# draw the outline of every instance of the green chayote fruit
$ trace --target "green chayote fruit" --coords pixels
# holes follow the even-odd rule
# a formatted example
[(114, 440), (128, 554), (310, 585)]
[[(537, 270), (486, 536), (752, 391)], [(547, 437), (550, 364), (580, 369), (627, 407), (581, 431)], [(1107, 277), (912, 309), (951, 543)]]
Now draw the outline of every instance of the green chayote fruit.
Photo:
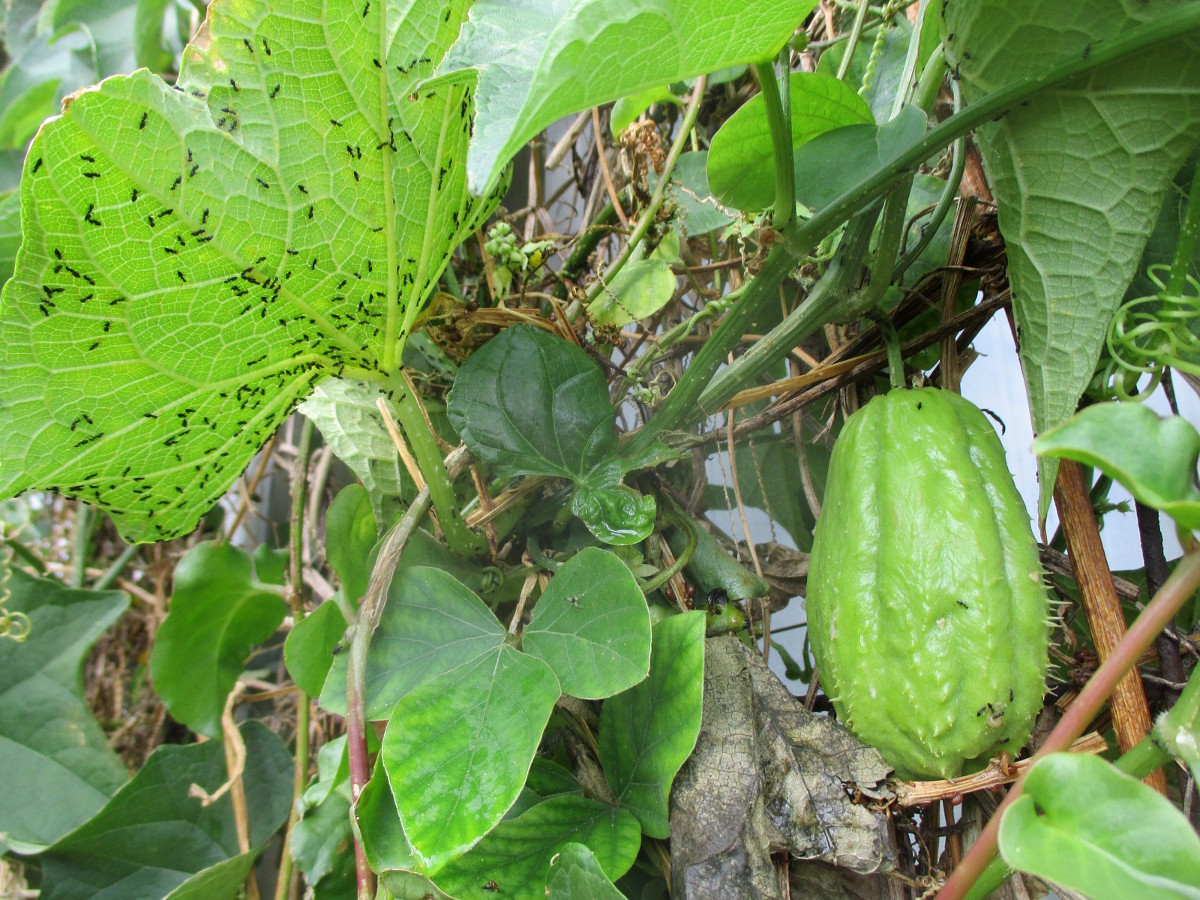
[(1048, 657), (1047, 599), (1026, 509), (1016, 489), (995, 431), (978, 408), (954, 393), (928, 388), (894, 391), (874, 399), (848, 419), (833, 449), (823, 508), (814, 535), (806, 600), (809, 632), (822, 683), (840, 718), (862, 741), (876, 746), (902, 778), (949, 778), (981, 765), (1002, 749), (1015, 755), (1027, 740), (1042, 704)]

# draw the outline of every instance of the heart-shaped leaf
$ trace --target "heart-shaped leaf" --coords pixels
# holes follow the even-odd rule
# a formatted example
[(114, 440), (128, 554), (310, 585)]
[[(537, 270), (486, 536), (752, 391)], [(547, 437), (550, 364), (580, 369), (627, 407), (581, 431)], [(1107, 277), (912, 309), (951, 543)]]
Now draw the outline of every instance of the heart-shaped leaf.
[[(401, 569), (389, 588), (388, 602), (372, 640), (368, 655), (365, 687), (367, 716), (371, 719), (387, 719), (398, 701), (409, 692), (443, 674), (472, 663), (481, 656), (494, 652), (506, 636), (502, 625), (477, 596), (446, 572), (423, 566)], [(320, 699), (323, 708), (344, 714), (346, 699), (346, 655), (339, 654), (327, 677)]]
[(81, 667), (91, 645), (120, 615), (130, 602), (124, 592), (68, 590), (55, 581), (36, 579), (18, 569), (0, 569), (0, 581), (7, 576), (7, 611), (28, 615), (30, 630), (24, 643), (0, 638), (0, 769), (4, 774), (4, 790), (0, 792), (0, 831), (6, 844), (22, 853), (35, 853), (89, 819), (128, 778), (124, 767), (113, 751), (83, 697)]
[(332, 373), (374, 379), (397, 368), (401, 343), (459, 241), (483, 222), (500, 197), (472, 198), (462, 163), (470, 128), (471, 95), (463, 84), (413, 91), (459, 30), (464, 5), (438, 1), (401, 7), (365, 0), (353, 9), (307, 0), (281, 5), (254, 0), (213, 3), (201, 33), (186, 52), (176, 90), (145, 70), (109, 80), (76, 96), (34, 139), (21, 183), (25, 244), (0, 308), (0, 411), (0, 494), (37, 486), (88, 499), (111, 514), (126, 538), (149, 541), (190, 530), (294, 406)]
[[(520, 325), (506, 329), (473, 354), (462, 367), (447, 400), (447, 417), (472, 452), (502, 475), (554, 475), (580, 482), (599, 477), (591, 473), (612, 459), (618, 446), (606, 380), (598, 365), (580, 348), (532, 326)], [(605, 483), (614, 483), (620, 472), (606, 473)]]
[(287, 604), (279, 595), (256, 588), (253, 583), (250, 558), (241, 550), (224, 543), (207, 542), (192, 549), (176, 566), (170, 610), (155, 637), (151, 660), (151, 671), (155, 689), (174, 718), (199, 733), (213, 737), (220, 733), (220, 720), (225, 703), (253, 647), (268, 640), (287, 614)]
[(564, 845), (551, 861), (550, 875), (546, 883), (545, 896), (559, 900), (623, 900), (624, 896), (604, 873), (596, 857), (586, 845), (572, 842)]
[(637, 817), (647, 835), (664, 838), (670, 834), (668, 800), (674, 777), (693, 750), (700, 728), (703, 695), (705, 615), (699, 611), (665, 618), (654, 626), (649, 679), (606, 701), (602, 709), (599, 730), (600, 757), (608, 781), (619, 803)]
[(501, 819), (521, 792), (543, 730), (562, 689), (547, 664), (504, 645), (417, 687), (399, 700), (388, 726), (380, 753), (407, 838), (430, 876), (473, 845)]
[(1177, 415), (1162, 419), (1146, 406), (1135, 402), (1111, 402), (1090, 406), (1057, 427), (1049, 430), (1034, 441), (1033, 449), (1036, 454), (1072, 459), (1099, 468), (1128, 489), (1133, 496), (1148, 506), (1167, 512), (1184, 528), (1200, 529), (1200, 491), (1195, 486), (1197, 462), (1200, 457), (1200, 435), (1190, 423)]
[[(756, 94), (736, 111), (713, 136), (708, 155), (708, 181), (713, 193), (721, 202), (740, 209), (757, 211), (770, 206), (775, 198), (774, 156), (763, 95)], [(869, 107), (852, 87), (832, 76), (814, 73), (792, 73), (790, 88), (793, 151), (820, 134), (842, 126), (875, 123)]]
[(1004, 813), (999, 834), (1000, 853), (1010, 865), (1081, 892), (1094, 900), (1124, 900), (1135, 897), (1200, 899), (1200, 840), (1181, 812), (1151, 788), (1095, 756), (1059, 753), (1045, 756), (1027, 773), (1023, 795)]
[(590, 546), (578, 552), (556, 573), (538, 601), (523, 635), (523, 650), (547, 663), (557, 676), (563, 692), (584, 699), (602, 699), (644, 680), (649, 670), (651, 647), (651, 623), (645, 598), (628, 568), (614, 553)]

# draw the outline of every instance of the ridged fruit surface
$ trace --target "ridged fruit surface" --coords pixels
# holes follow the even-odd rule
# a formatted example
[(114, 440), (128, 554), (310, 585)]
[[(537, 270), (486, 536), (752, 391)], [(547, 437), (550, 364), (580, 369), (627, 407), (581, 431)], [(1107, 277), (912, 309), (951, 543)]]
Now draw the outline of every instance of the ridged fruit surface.
[(807, 594), (808, 629), (822, 684), (840, 718), (861, 740), (878, 748), (903, 779), (950, 778), (1006, 749), (1015, 755), (1028, 738), (1044, 695), (1048, 645), (1047, 600), (1027, 512), (1014, 484), (995, 430), (978, 408), (954, 393), (925, 388), (893, 391), (873, 399), (847, 420), (833, 450), (821, 516), (814, 534)]

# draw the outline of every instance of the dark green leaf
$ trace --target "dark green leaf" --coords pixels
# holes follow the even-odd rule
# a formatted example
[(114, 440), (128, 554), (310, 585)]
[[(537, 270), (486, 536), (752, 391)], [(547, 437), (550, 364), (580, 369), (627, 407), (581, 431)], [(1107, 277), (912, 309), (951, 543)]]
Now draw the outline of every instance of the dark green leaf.
[(353, 838), (350, 825), (349, 812), (350, 808), (349, 787), (347, 783), (341, 789), (331, 792), (320, 804), (309, 810), (293, 828), (291, 844), (292, 857), (309, 884), (314, 884), (332, 870), (339, 856), (351, 850)]
[(470, 852), (451, 863), (435, 877), (439, 888), (456, 897), (486, 898), (488, 894), (479, 888), (490, 881), (498, 887), (500, 896), (526, 900), (543, 900), (551, 859), (565, 843), (585, 844), (596, 857), (604, 874), (611, 880), (621, 876), (632, 864), (637, 854), (641, 836), (635, 819), (626, 812), (582, 797), (560, 796), (542, 802), (517, 818), (501, 823)]
[(623, 484), (604, 487), (594, 488), (579, 485), (571, 500), (571, 511), (583, 521), (597, 538), (611, 545), (633, 545), (643, 540), (652, 532), (656, 516), (656, 506), (653, 496), (643, 495)]
[(366, 855), (372, 870), (378, 873), (400, 869), (412, 869), (419, 865), (405, 836), (381, 757), (377, 762), (373, 775), (363, 789), (355, 808), (356, 821)]
[[(494, 652), (504, 639), (505, 629), (479, 598), (446, 572), (426, 567), (405, 568), (393, 580), (389, 590), (388, 601), (368, 653), (365, 691), (367, 715), (370, 719), (386, 719), (403, 695), (447, 672), (469, 664), (481, 656)], [(321, 694), (321, 705), (330, 711), (344, 713), (346, 698), (346, 654), (338, 654)]]
[(287, 573), (290, 554), (286, 548), (282, 549), (273, 548), (265, 544), (260, 544), (254, 551), (252, 558), (255, 576), (260, 582), (280, 586), (286, 585)]
[(1200, 899), (1200, 840), (1181, 812), (1151, 788), (1092, 755), (1056, 753), (1040, 759), (1026, 777), (1023, 795), (1004, 813), (999, 834), (1000, 853), (1010, 865), (1081, 892), (1094, 900), (1125, 900), (1136, 897)]
[(456, 35), (465, 11), (460, 3), (365, 4), (353, 18), (316, 0), (280, 4), (251, 0), (211, 6), (201, 36), (186, 52), (176, 90), (146, 70), (111, 78), (78, 96), (34, 138), (21, 184), (25, 243), (0, 305), (0, 402), (5, 410), (0, 445), (0, 495), (38, 486), (94, 500), (132, 540), (152, 540), (190, 531), (292, 409), (330, 374), (375, 379), (396, 367), (400, 344), (438, 281), (453, 248), (486, 218), (500, 197), (471, 198), (462, 164), (470, 129), (471, 99), (466, 85), (447, 85), (410, 97)]
[(891, 162), (922, 137), (927, 127), (926, 115), (920, 108), (910, 105), (901, 110), (899, 115), (882, 125), (852, 124), (826, 131), (799, 147), (795, 154), (796, 194), (801, 202), (815, 209), (821, 208), (859, 182), (863, 175)]
[[(708, 155), (708, 181), (713, 193), (722, 203), (741, 209), (755, 211), (769, 207), (775, 200), (774, 157), (763, 96), (758, 93), (739, 108), (713, 136)], [(819, 135), (842, 126), (874, 123), (870, 109), (853, 88), (831, 76), (813, 73), (792, 73), (791, 78), (791, 113), (793, 150)]]
[(223, 543), (209, 542), (194, 547), (176, 566), (170, 611), (156, 635), (151, 658), (151, 672), (155, 687), (172, 717), (199, 733), (212, 737), (220, 733), (220, 720), (226, 700), (254, 647), (270, 638), (287, 613), (287, 604), (280, 596), (254, 587), (251, 577), (251, 561), (244, 551)]
[[(976, 137), (997, 203), (1000, 229), (1008, 241), (1008, 268), (1022, 367), (1030, 398), (1036, 434), (1069, 419), (1093, 374), (1110, 321), (1129, 285), (1171, 179), (1200, 141), (1200, 37), (1193, 35), (1123, 59), (1064, 86), (1041, 92), (997, 122), (979, 128)], [(1181, 4), (1168, 2), (1127, 4), (1111, 0), (1080, 5), (1029, 0), (978, 0), (946, 4), (947, 58), (961, 82), (967, 102), (1061, 62), (1088, 55), (1091, 49)], [(1038, 462), (1042, 515), (1048, 508), (1055, 480), (1053, 459)], [(1053, 177), (1030, 179), (1029, 173), (1053, 173)]]
[(1073, 459), (1098, 468), (1127, 488), (1133, 496), (1150, 507), (1168, 512), (1183, 528), (1200, 529), (1200, 491), (1195, 486), (1200, 446), (1200, 435), (1190, 423), (1177, 415), (1162, 420), (1149, 408), (1135, 402), (1094, 404), (1035, 440), (1033, 447), (1036, 454)]
[(356, 607), (366, 591), (370, 573), (369, 557), (378, 537), (376, 519), (367, 490), (360, 485), (352, 484), (341, 490), (328, 508), (325, 521), (326, 559), (339, 577), (345, 597)]
[(649, 669), (651, 646), (650, 618), (645, 598), (627, 566), (613, 553), (592, 546), (575, 554), (553, 577), (535, 606), (522, 638), (525, 652), (546, 662), (555, 673), (564, 693), (584, 699), (602, 699), (644, 680)]
[[(129, 603), (126, 593), (114, 591), (99, 592), (68, 590), (56, 581), (36, 579), (15, 568), (5, 587), (11, 592), (4, 606), (10, 612), (28, 615), (31, 631), (23, 643), (0, 638), (0, 767), (5, 788), (0, 792), (0, 831), (7, 845), (23, 853), (37, 852), (90, 818), (129, 777), (84, 700), (81, 669), (91, 644), (121, 615)], [(0, 568), (0, 580), (8, 573)]]
[(562, 690), (548, 665), (504, 645), (421, 685), (404, 695), (396, 706), (385, 734), (381, 754), (406, 836), (430, 876), (473, 845), (499, 821), (521, 792), (545, 724)]
[(762, 0), (753, 4), (726, 4), (710, 0), (632, 0), (618, 4), (605, 0), (577, 0), (573, 2), (480, 0), (472, 6), (469, 20), (438, 71), (457, 80), (477, 76), (478, 116), (468, 158), (473, 190), (493, 184), (510, 158), (530, 138), (562, 116), (644, 90), (731, 66), (772, 58), (816, 4), (814, 0)]
[(310, 696), (320, 696), (335, 655), (333, 650), (340, 652), (347, 648), (339, 646), (348, 624), (335, 601), (330, 600), (321, 604), (311, 613), (293, 626), (285, 642), (284, 649), (285, 663), (289, 674), (298, 687)]
[[(198, 873), (201, 880), (181, 895), (210, 900), (235, 900), (251, 860), (245, 859), (241, 878), (232, 860), (239, 855), (232, 801), (228, 794), (206, 808), (199, 798), (189, 796), (189, 787), (194, 784), (211, 794), (227, 779), (222, 741), (182, 746), (165, 744), (154, 751), (138, 774), (92, 819), (49, 849), (43, 857), (42, 900), (161, 900)], [(247, 761), (243, 778), (250, 815), (250, 844), (257, 851), (286, 820), (291, 802), (293, 762), (283, 742), (259, 722), (250, 721), (241, 726)], [(222, 868), (205, 876), (204, 871), (217, 866)]]
[(594, 854), (585, 844), (571, 842), (564, 845), (551, 861), (549, 878), (546, 884), (545, 896), (557, 900), (623, 900), (624, 896), (604, 873)]
[(473, 354), (462, 367), (448, 398), (447, 416), (471, 451), (501, 474), (513, 476), (524, 474), (562, 476), (581, 482), (615, 454), (617, 442), (606, 380), (598, 365), (580, 348), (531, 325), (519, 325), (506, 329)]
[(621, 805), (634, 814), (647, 835), (663, 838), (670, 836), (668, 798), (674, 777), (693, 750), (699, 732), (703, 697), (705, 616), (700, 611), (666, 618), (654, 626), (649, 679), (606, 701), (602, 709), (599, 730), (600, 757), (610, 786)]

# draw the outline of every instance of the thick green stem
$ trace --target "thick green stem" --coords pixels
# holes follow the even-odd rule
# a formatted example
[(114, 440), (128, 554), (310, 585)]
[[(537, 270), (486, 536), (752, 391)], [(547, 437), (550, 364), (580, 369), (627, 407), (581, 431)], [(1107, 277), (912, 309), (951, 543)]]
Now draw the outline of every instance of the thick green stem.
[(638, 449), (645, 450), (657, 434), (703, 417), (695, 404), (714, 373), (745, 332), (745, 325), (777, 299), (776, 288), (793, 268), (801, 263), (816, 244), (843, 222), (881, 197), (900, 176), (914, 171), (924, 160), (976, 127), (1007, 112), (1029, 96), (1130, 55), (1141, 54), (1156, 45), (1200, 28), (1200, 4), (1192, 4), (1167, 12), (1153, 22), (1131, 29), (1116, 39), (1094, 47), (1090, 55), (1069, 60), (1041, 73), (1021, 78), (979, 100), (926, 133), (919, 141), (859, 182), (802, 224), (792, 223), (776, 243), (758, 275), (746, 285), (743, 296), (711, 336), (653, 418), (631, 441)]
[[(712, 415), (739, 391), (755, 382), (760, 375), (791, 351), (795, 346), (829, 322), (840, 316), (853, 292), (876, 219), (876, 212), (870, 211), (858, 215), (847, 227), (830, 266), (807, 298), (778, 325), (726, 368), (721, 371), (703, 391), (696, 403), (699, 412), (705, 416)], [(747, 303), (744, 297), (738, 304)]]
[(1187, 199), (1184, 217), (1166, 291), (1168, 295), (1177, 296), (1182, 293), (1200, 233), (1200, 161), (1198, 161), (1194, 173)]
[(486, 542), (483, 536), (475, 534), (463, 522), (454, 491), (435, 438), (416, 398), (402, 379), (393, 379), (393, 406), (423, 478), (428, 486), (438, 521), (450, 550), (462, 556), (471, 557), (479, 555), (486, 550)]
[(887, 354), (889, 378), (891, 389), (895, 390), (905, 388), (905, 380), (900, 338), (896, 329), (890, 318), (884, 313), (877, 311), (869, 316), (875, 323), (881, 335)]
[(117, 558), (92, 586), (92, 590), (106, 590), (113, 584), (140, 549), (138, 545), (128, 545)]
[(94, 509), (80, 500), (77, 504), (77, 509), (74, 527), (72, 556), (69, 577), (69, 586), (78, 589), (83, 586), (87, 562), (91, 552), (92, 534), (96, 521)]
[[(774, 159), (775, 185), (775, 202), (772, 221), (775, 228), (785, 228), (790, 221), (795, 210), (795, 182), (791, 131), (782, 104), (773, 66), (770, 62), (756, 64), (754, 68), (764, 100)], [(790, 79), (785, 69), (784, 78), (790, 87)]]

